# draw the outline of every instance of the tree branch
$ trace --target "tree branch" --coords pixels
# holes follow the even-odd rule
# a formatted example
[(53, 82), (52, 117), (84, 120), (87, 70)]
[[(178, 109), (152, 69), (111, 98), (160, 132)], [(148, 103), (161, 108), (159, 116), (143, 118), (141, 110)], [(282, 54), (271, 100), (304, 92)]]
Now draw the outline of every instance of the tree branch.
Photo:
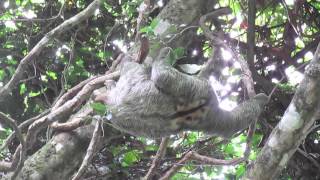
[(92, 159), (95, 152), (96, 152), (98, 144), (100, 139), (100, 135), (101, 131), (102, 121), (101, 119), (97, 119), (97, 120), (93, 134), (93, 135), (90, 142), (89, 147), (88, 146), (87, 151), (82, 163), (78, 171), (74, 177), (73, 176), (72, 180), (77, 180), (81, 179), (81, 177), (84, 173), (88, 166), (88, 165)]
[(117, 79), (120, 75), (119, 71), (117, 71), (112, 73), (104, 75), (93, 80), (84, 86), (81, 91), (79, 91), (77, 95), (70, 100), (65, 103), (54, 111), (53, 111), (44, 118), (34, 122), (29, 128), (28, 131), (26, 138), (27, 148), (31, 148), (35, 141), (36, 136), (40, 130), (54, 122), (60, 119), (62, 119), (70, 115), (73, 111), (75, 109), (76, 109), (83, 104), (82, 103), (86, 101), (90, 96), (93, 90), (94, 90), (103, 85), (106, 80), (113, 79)]
[(183, 158), (170, 168), (160, 179), (161, 180), (167, 180), (175, 174), (187, 161), (194, 160), (200, 163), (203, 163), (213, 165), (235, 165), (239, 163), (243, 162), (244, 159), (242, 158), (238, 158), (230, 160), (225, 160), (213, 158), (201, 155), (196, 152), (192, 151), (191, 151), (187, 153), (186, 153)]
[(267, 142), (251, 168), (246, 171), (245, 179), (258, 179), (262, 180), (267, 179), (276, 179), (282, 169), (284, 168), (291, 157), (308, 134), (309, 130), (317, 119), (318, 113), (320, 106), (320, 42), (312, 60), (305, 72), (304, 78), (298, 87), (291, 103), (290, 104), (281, 120), (271, 134)]
[(70, 29), (76, 25), (92, 16), (99, 5), (101, 0), (94, 0), (88, 7), (76, 15), (65, 21), (61, 24), (46, 34), (33, 48), (20, 62), (20, 63), (17, 68), (15, 74), (14, 74), (6, 85), (0, 89), (0, 102), (2, 102), (5, 98), (7, 96), (11, 93), (13, 88), (15, 88), (23, 77), (27, 67), (35, 57), (39, 55), (40, 53), (44, 48), (50, 41), (52, 39), (56, 36)]
[[(9, 164), (5, 162), (1, 162), (0, 165), (0, 169), (3, 171), (11, 171), (13, 168), (14, 172), (12, 176), (12, 179), (14, 179), (17, 175), (23, 166), (26, 156), (26, 144), (21, 132), (16, 123), (15, 120), (14, 120), (6, 115), (4, 113), (0, 112), (0, 120), (1, 120), (6, 124), (7, 124), (12, 127), (16, 134), (20, 142), (20, 144), (19, 148), (17, 148), (14, 156), (13, 157), (12, 163)], [(19, 161), (18, 159), (19, 157)], [(1, 166), (2, 164), (2, 168)]]
[(162, 159), (165, 155), (167, 146), (169, 141), (169, 138), (167, 137), (163, 138), (162, 139), (162, 140), (156, 155), (149, 170), (147, 174), (145, 175), (144, 180), (148, 180), (152, 179), (153, 176)]

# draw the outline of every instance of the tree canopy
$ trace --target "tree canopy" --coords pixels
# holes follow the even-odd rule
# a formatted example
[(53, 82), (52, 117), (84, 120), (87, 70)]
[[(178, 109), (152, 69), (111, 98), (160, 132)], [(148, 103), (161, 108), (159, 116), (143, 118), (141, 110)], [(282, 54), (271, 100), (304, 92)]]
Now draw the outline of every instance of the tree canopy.
[[(320, 2), (316, 0), (251, 0), (245, 1), (225, 0), (94, 0), (2, 0), (0, 4), (0, 131), (1, 156), (0, 169), (3, 178), (30, 179), (140, 179), (241, 179), (320, 179), (320, 125), (320, 45)], [(170, 64), (180, 71), (190, 75), (196, 75), (209, 62), (214, 60), (214, 67), (209, 70), (209, 80), (218, 95), (221, 108), (230, 110), (256, 93), (262, 92), (270, 95), (270, 100), (264, 112), (250, 128), (238, 133), (228, 140), (201, 132), (188, 131), (162, 139), (136, 137), (120, 132), (101, 120), (108, 110), (108, 106), (101, 103), (92, 101), (93, 92), (104, 86), (104, 81), (112, 79), (117, 80), (119, 76), (118, 67), (123, 59), (154, 58), (162, 47), (169, 47), (173, 50), (170, 56)], [(221, 11), (218, 17), (213, 17), (211, 13)]]

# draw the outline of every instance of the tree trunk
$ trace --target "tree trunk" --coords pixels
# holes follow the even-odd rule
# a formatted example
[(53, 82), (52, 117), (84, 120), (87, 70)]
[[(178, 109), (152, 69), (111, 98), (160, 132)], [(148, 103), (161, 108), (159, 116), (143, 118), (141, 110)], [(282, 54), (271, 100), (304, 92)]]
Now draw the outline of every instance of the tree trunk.
[(74, 172), (81, 163), (90, 139), (92, 132), (92, 126), (85, 126), (87, 127), (82, 127), (77, 130), (70, 133), (59, 133), (37, 152), (30, 157), (25, 163), (23, 168), (19, 174), (16, 179), (23, 180), (48, 180), (67, 179), (72, 176)]
[(276, 179), (277, 177), (305, 138), (309, 133), (310, 129), (314, 123), (319, 118), (320, 104), (320, 44), (319, 44), (313, 59), (305, 73), (304, 78), (300, 84), (291, 103), (290, 104), (281, 120), (271, 134), (267, 142), (260, 153), (252, 167), (248, 169), (245, 179), (252, 179), (261, 180)]

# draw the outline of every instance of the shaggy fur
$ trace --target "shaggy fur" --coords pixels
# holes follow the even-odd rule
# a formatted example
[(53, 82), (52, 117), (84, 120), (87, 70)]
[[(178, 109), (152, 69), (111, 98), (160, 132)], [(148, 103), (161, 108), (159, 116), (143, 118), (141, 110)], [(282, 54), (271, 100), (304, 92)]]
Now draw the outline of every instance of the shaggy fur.
[(152, 65), (139, 64), (134, 62), (127, 62), (122, 66), (120, 79), (108, 95), (108, 103), (111, 107), (109, 116), (113, 126), (121, 130), (136, 136), (157, 137), (162, 137), (178, 133), (185, 130), (191, 130), (202, 131), (221, 136), (228, 137), (241, 130), (247, 127), (263, 110), (269, 98), (264, 94), (259, 94), (252, 99), (241, 104), (232, 111), (225, 111), (219, 108), (219, 104), (214, 90), (206, 79), (187, 75), (180, 72), (165, 63), (165, 59), (168, 53), (168, 49), (163, 49), (160, 54)]

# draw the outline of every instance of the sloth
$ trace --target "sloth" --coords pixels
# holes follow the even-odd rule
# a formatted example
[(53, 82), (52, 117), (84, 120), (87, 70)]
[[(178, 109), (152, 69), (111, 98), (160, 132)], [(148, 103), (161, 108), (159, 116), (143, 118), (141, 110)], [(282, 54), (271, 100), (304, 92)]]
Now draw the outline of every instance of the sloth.
[(115, 86), (111, 89), (107, 95), (106, 102), (109, 108), (107, 116), (110, 121), (112, 126), (131, 135), (158, 138), (176, 134), (186, 130), (200, 131), (227, 138), (239, 131), (248, 127), (250, 123), (260, 115), (268, 101), (268, 96), (262, 93), (257, 95), (253, 98), (242, 103), (231, 111), (226, 111), (220, 108), (218, 100), (214, 90), (207, 79), (201, 77), (188, 75), (178, 71), (168, 64), (166, 60), (170, 49), (164, 47), (152, 64), (141, 64), (134, 62), (124, 62), (120, 71), (121, 76)]

